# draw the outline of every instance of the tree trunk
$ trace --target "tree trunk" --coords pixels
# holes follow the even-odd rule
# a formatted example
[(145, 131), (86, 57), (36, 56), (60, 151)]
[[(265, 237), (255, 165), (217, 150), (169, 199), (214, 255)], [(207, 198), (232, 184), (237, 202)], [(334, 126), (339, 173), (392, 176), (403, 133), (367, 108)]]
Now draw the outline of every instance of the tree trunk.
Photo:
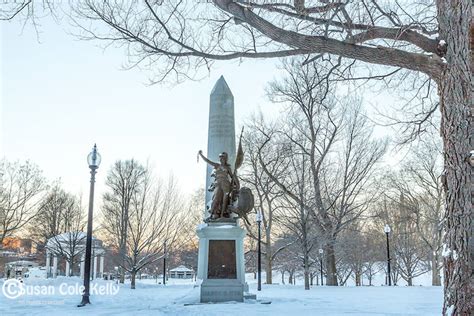
[(408, 286), (413, 286), (413, 279), (410, 275), (407, 279)]
[(131, 275), (131, 289), (135, 289), (136, 272), (137, 271), (132, 270)]
[(326, 245), (325, 250), (326, 248), (325, 254), (327, 275), (326, 276), (326, 285), (331, 286), (337, 286), (338, 284), (336, 269), (336, 262), (334, 250), (334, 242), (330, 241), (328, 245)]
[(288, 282), (289, 284), (293, 284), (293, 275), (291, 271), (290, 270), (289, 275)]
[[(266, 239), (266, 255), (265, 253), (266, 259), (265, 265), (266, 273), (266, 283), (268, 284), (272, 284), (272, 252), (271, 241), (269, 237), (268, 237)], [(267, 232), (267, 237), (268, 235), (268, 233)]]
[(68, 271), (64, 273), (67, 274), (67, 272), (69, 272), (69, 276), (72, 277), (74, 276), (74, 265), (75, 261), (73, 257), (71, 257), (69, 261), (69, 271)]
[(469, 151), (474, 148), (473, 132), (473, 122), (474, 104), (472, 98), (472, 73), (473, 69), (469, 34), (472, 15), (472, 5), (470, 0), (456, 0), (446, 1), (438, 0), (437, 4), (440, 38), (448, 43), (446, 56), (447, 66), (444, 70), (443, 76), (438, 85), (438, 89), (440, 97), (440, 108), (442, 115), (441, 129), (444, 145), (444, 180), (446, 213), (445, 222), (444, 279), (444, 297), (443, 314), (454, 315), (467, 315), (474, 309), (472, 294), (474, 290), (474, 285), (471, 273), (474, 266), (472, 214), (473, 185), (472, 187), (473, 169), (468, 162)]
[(441, 286), (441, 282), (439, 265), (439, 261), (438, 254), (435, 254), (433, 257), (431, 265), (432, 271), (432, 286)]
[(361, 286), (361, 275), (360, 271), (356, 270), (355, 273), (355, 280), (356, 286)]
[(120, 268), (120, 278), (119, 282), (123, 284), (124, 284), (125, 276), (125, 272), (123, 268)]
[(309, 263), (309, 259), (307, 254), (305, 254), (304, 259), (304, 282), (305, 290), (309, 290), (310, 289), (310, 285), (309, 278), (310, 280)]
[(285, 272), (283, 271), (281, 271), (281, 281), (284, 286), (285, 282), (284, 276)]

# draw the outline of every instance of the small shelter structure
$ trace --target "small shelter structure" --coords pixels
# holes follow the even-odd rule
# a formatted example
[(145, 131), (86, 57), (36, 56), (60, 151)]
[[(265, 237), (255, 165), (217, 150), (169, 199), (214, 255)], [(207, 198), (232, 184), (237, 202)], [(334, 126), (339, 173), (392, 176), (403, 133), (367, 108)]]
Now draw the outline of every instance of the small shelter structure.
[[(69, 276), (73, 275), (73, 269), (76, 262), (80, 262), (80, 277), (84, 278), (84, 273), (86, 241), (86, 233), (82, 232), (65, 232), (67, 233), (60, 234), (49, 239), (46, 244), (46, 273), (47, 277), (56, 277), (58, 273), (58, 260), (62, 259), (66, 260), (65, 276)], [(92, 249), (91, 272), (92, 278), (102, 277), (104, 272), (104, 260), (105, 250), (102, 241), (92, 236)], [(101, 266), (97, 269), (99, 260)], [(51, 268), (51, 257), (53, 264)]]
[(171, 270), (170, 269), (169, 274), (170, 278), (179, 278), (184, 279), (193, 278), (194, 276), (194, 270), (188, 268), (183, 265), (181, 265)]

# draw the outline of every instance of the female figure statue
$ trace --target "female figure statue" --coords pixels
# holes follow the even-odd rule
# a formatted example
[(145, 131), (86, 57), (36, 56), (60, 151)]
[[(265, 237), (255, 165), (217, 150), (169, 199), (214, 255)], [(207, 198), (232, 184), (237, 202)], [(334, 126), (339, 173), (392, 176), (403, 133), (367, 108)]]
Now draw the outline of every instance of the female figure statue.
[(228, 155), (226, 152), (222, 152), (219, 156), (219, 163), (213, 162), (203, 155), (202, 150), (199, 150), (199, 156), (206, 162), (212, 166), (214, 170), (211, 176), (214, 177), (214, 182), (210, 189), (214, 192), (210, 211), (211, 215), (211, 219), (215, 219), (223, 217), (230, 217), (230, 213), (228, 207), (230, 200), (230, 194), (233, 189), (234, 177), (231, 167), (228, 163)]

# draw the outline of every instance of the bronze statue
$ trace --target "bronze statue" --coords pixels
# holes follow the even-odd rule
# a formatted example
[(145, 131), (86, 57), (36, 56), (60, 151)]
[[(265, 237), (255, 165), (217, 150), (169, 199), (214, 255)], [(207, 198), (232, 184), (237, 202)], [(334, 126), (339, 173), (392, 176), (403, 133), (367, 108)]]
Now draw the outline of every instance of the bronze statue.
[(230, 213), (227, 209), (230, 199), (230, 194), (233, 189), (234, 180), (234, 176), (232, 172), (231, 167), (228, 163), (228, 155), (225, 151), (219, 155), (219, 163), (211, 161), (203, 155), (202, 150), (200, 150), (199, 153), (203, 160), (212, 166), (214, 170), (211, 176), (215, 178), (214, 182), (210, 189), (214, 192), (210, 211), (211, 215), (211, 219), (215, 219), (224, 217), (229, 219)]
[(211, 216), (204, 221), (217, 220), (221, 218), (230, 218), (230, 213), (235, 213), (239, 217), (244, 219), (250, 224), (247, 218), (247, 214), (253, 209), (254, 203), (254, 199), (251, 190), (247, 188), (240, 188), (240, 183), (237, 174), (237, 170), (242, 165), (244, 156), (241, 143), (243, 131), (242, 129), (233, 173), (231, 167), (228, 161), (228, 153), (222, 152), (219, 156), (219, 163), (212, 161), (203, 155), (202, 150), (197, 154), (207, 163), (211, 165), (214, 169), (210, 177), (214, 177), (214, 183), (207, 189), (213, 192), (212, 202), (210, 210)]

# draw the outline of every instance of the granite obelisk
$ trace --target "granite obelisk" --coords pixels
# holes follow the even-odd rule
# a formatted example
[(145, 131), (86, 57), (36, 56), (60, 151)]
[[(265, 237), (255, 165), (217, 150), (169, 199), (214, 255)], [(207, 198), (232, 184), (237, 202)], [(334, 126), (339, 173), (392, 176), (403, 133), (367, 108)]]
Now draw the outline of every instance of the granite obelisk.
[[(245, 280), (244, 239), (247, 233), (238, 223), (237, 219), (233, 217), (227, 217), (211, 218), (209, 211), (213, 197), (218, 201), (223, 192), (226, 181), (222, 176), (229, 176), (227, 168), (233, 168), (236, 154), (234, 110), (234, 98), (223, 76), (221, 76), (216, 83), (210, 95), (208, 141), (207, 158), (199, 150), (199, 156), (208, 163), (206, 178), (206, 190), (213, 183), (213, 192), (206, 191), (205, 223), (198, 226), (197, 233), (199, 238), (198, 275), (200, 286), (200, 303), (234, 301), (243, 302), (245, 298), (256, 298), (248, 293), (248, 285)], [(226, 163), (224, 156), (218, 157), (223, 151), (229, 155)], [(214, 170), (215, 178), (210, 177)]]
[[(208, 134), (208, 138), (207, 157), (214, 161), (218, 161), (219, 154), (226, 151), (229, 157), (228, 162), (233, 166), (235, 159), (236, 150), (235, 137), (234, 100), (233, 95), (223, 76), (221, 76), (217, 81), (212, 90), (210, 96)], [(207, 190), (213, 182), (211, 177), (212, 167), (208, 165), (206, 175), (206, 198), (205, 202), (206, 208), (205, 218), (209, 215), (207, 212), (210, 206), (210, 202), (212, 198), (212, 193)]]

